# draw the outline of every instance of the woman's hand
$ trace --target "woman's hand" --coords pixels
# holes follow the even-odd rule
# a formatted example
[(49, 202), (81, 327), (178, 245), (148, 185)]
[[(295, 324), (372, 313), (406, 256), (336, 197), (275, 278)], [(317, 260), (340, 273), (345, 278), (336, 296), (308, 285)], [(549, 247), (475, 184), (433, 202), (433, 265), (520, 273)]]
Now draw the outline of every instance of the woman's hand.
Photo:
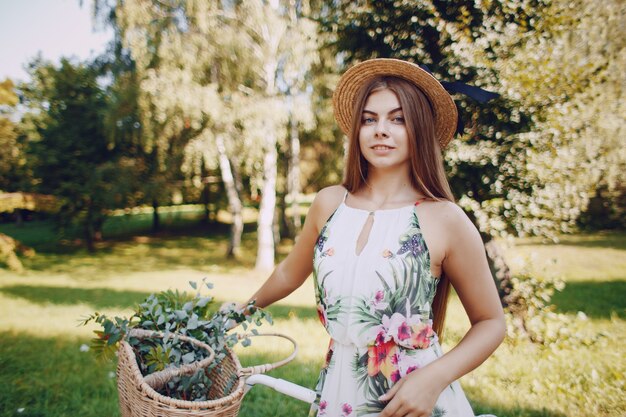
[(385, 394), (378, 399), (389, 402), (379, 416), (382, 417), (430, 417), (439, 396), (447, 384), (441, 377), (435, 373), (433, 367), (427, 366), (423, 368), (415, 370), (401, 379)]

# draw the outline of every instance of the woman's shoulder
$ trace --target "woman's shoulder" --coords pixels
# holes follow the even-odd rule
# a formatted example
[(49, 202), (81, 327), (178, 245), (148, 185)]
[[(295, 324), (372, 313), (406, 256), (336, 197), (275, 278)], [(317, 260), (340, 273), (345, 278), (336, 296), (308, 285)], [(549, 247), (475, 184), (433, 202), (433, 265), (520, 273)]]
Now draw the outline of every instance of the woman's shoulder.
[(314, 217), (315, 222), (319, 230), (342, 202), (345, 196), (347, 190), (341, 185), (334, 185), (323, 188), (318, 191), (312, 204), (310, 212)]
[(457, 204), (451, 201), (444, 200), (442, 201), (434, 201), (428, 205), (428, 217), (432, 220), (428, 223), (434, 225), (431, 231), (442, 239), (442, 243), (446, 248), (447, 253), (453, 248), (461, 246), (469, 243), (473, 245), (481, 245), (482, 241), (479, 231), (463, 209)]
[(324, 204), (329, 203), (331, 204), (337, 201), (342, 202), (346, 192), (347, 192), (346, 188), (341, 185), (333, 185), (322, 188), (318, 191), (315, 200), (319, 200), (320, 203)]
[(428, 202), (431, 209), (439, 214), (442, 218), (442, 220), (453, 221), (457, 221), (467, 216), (461, 207), (457, 204), (455, 202), (443, 199), (439, 200), (429, 199)]
[(459, 205), (454, 202), (447, 200), (430, 200), (426, 206), (429, 213), (429, 217), (436, 219), (436, 224), (449, 231), (457, 231), (460, 229), (476, 229), (466, 213)]

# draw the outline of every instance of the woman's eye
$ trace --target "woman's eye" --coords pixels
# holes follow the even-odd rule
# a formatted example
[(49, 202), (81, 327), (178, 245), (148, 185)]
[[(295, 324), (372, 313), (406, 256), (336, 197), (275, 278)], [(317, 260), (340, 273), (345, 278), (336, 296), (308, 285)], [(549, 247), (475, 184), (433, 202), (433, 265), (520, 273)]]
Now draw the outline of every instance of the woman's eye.
[(392, 119), (392, 120), (394, 123), (398, 123), (399, 124), (404, 123), (405, 119), (401, 116), (397, 116)]
[(371, 117), (365, 117), (362, 119), (362, 123), (365, 124), (370, 124), (375, 123), (375, 119)]

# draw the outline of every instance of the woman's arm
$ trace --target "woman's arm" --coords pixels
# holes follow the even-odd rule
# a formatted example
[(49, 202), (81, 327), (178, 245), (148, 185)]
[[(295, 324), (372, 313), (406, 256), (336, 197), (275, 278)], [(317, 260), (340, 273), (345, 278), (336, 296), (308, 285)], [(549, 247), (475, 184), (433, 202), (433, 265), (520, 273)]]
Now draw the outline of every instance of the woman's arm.
[(331, 186), (319, 191), (309, 209), (302, 229), (291, 252), (275, 269), (266, 281), (248, 302), (255, 300), (255, 305), (262, 308), (266, 307), (288, 295), (302, 285), (312, 271), (314, 248), (322, 226), (340, 203), (345, 189), (340, 186)]
[(471, 328), (457, 345), (443, 356), (424, 367), (408, 375), (392, 388), (381, 400), (391, 400), (379, 417), (412, 415), (416, 416), (429, 416), (441, 391), (452, 382), (474, 369), (487, 359), (502, 341), (505, 334), (505, 323), (501, 303), (487, 261), (483, 243), (475, 227), (459, 207), (451, 203), (441, 208), (442, 224), (446, 229), (446, 253), (443, 263), (443, 270), (458, 294), (471, 323)]
[(487, 262), (484, 245), (476, 228), (462, 210), (458, 206), (450, 204), (448, 208), (456, 214), (450, 214), (448, 219), (450, 232), (447, 252), (443, 264), (444, 272), (449, 279), (463, 305), (472, 327), (456, 346), (432, 365), (437, 369), (447, 385), (474, 369), (487, 359), (505, 338), (505, 324), (503, 310), (493, 278)]

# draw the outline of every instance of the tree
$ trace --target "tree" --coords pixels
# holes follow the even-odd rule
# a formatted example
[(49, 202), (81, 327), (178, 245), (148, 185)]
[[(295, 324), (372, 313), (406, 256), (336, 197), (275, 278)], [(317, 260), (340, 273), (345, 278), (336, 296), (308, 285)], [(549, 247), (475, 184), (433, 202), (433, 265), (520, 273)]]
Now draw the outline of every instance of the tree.
[[(508, 25), (518, 25), (530, 31), (536, 7), (541, 5), (541, 0), (496, 0), (484, 3), (433, 1), (415, 3), (411, 1), (381, 1), (374, 3), (367, 1), (341, 3), (331, 8), (323, 18), (332, 43), (345, 58), (345, 64), (373, 57), (388, 57), (404, 59), (427, 65), (438, 79), (444, 81), (460, 81), (494, 90), (498, 89), (498, 71), (494, 66), (487, 66), (483, 63), (497, 58), (494, 51), (500, 35)], [(462, 95), (456, 98), (461, 120), (465, 122), (464, 134), (450, 144), (445, 153), (453, 191), (469, 214), (477, 216), (478, 225), (486, 240), (514, 231), (515, 223), (499, 217), (483, 225), (479, 209), (483, 204), (500, 203), (507, 197), (506, 192), (513, 190), (526, 194), (533, 189), (527, 182), (519, 179), (523, 165), (506, 164), (509, 158), (519, 161), (518, 143), (512, 138), (512, 133), (527, 131), (530, 126), (528, 116), (514, 107), (516, 103), (505, 96), (483, 107)]]
[(114, 155), (104, 135), (102, 116), (105, 106), (105, 98), (97, 82), (97, 72), (90, 66), (83, 64), (74, 64), (63, 58), (59, 67), (37, 61), (30, 66), (32, 83), (23, 87), (24, 96), (32, 114), (32, 120), (39, 137), (30, 139), (29, 148), (39, 192), (57, 197), (61, 206), (57, 215), (60, 226), (67, 226), (73, 222), (79, 222), (88, 250), (94, 250), (94, 241), (104, 221), (106, 202), (118, 171), (111, 166)]
[(0, 190), (9, 191), (17, 191), (27, 185), (26, 176), (26, 165), (23, 142), (19, 136), (18, 128), (15, 122), (12, 118), (15, 112), (15, 108), (19, 101), (15, 89), (13, 82), (8, 78), (0, 83)]
[[(363, 1), (331, 4), (323, 18), (334, 45), (346, 57), (346, 63), (377, 56), (402, 58), (429, 65), (439, 80), (469, 82), (501, 93), (502, 97), (483, 108), (460, 96), (456, 102), (465, 125), (463, 135), (451, 143), (445, 154), (453, 190), (461, 205), (480, 230), (503, 303), (514, 316), (529, 304), (527, 291), (515, 283), (494, 237), (534, 234), (556, 238), (557, 234), (573, 230), (591, 195), (605, 182), (607, 189), (619, 183), (617, 177), (624, 169), (623, 75), (619, 69), (624, 62), (623, 29), (617, 16), (624, 13), (619, 1), (610, 1), (598, 6), (582, 1), (572, 2), (557, 0), (492, 0), (483, 2), (431, 0), (417, 3), (409, 1), (377, 1)], [(536, 282), (527, 281), (525, 285), (532, 287)]]
[[(515, 137), (526, 149), (526, 177), (533, 185), (533, 193), (529, 197), (509, 199), (512, 204), (521, 203), (527, 206), (528, 213), (518, 219), (520, 233), (537, 233), (548, 222), (558, 222), (558, 230), (567, 232), (575, 229), (589, 202), (596, 195), (604, 195), (607, 208), (599, 212), (600, 219), (588, 215), (581, 220), (599, 225), (624, 225), (624, 196), (626, 192), (621, 178), (626, 170), (626, 111), (624, 81), (622, 68), (626, 63), (626, 30), (620, 20), (626, 16), (622, 1), (611, 0), (596, 4), (580, 1), (552, 0), (541, 12), (533, 31), (526, 33), (518, 28), (512, 28), (502, 40), (497, 53), (503, 57), (500, 62), (491, 64), (498, 68), (503, 90), (516, 95), (521, 110), (532, 115), (533, 130)], [(501, 208), (494, 213), (501, 216)]]
[(139, 159), (143, 167), (144, 197), (154, 208), (153, 229), (159, 229), (158, 207), (177, 192), (184, 177), (181, 167), (185, 157), (185, 149), (191, 139), (198, 136), (206, 127), (207, 115), (219, 107), (219, 100), (205, 58), (210, 57), (215, 34), (206, 31), (216, 29), (210, 22), (215, 7), (212, 2), (181, 1), (159, 2), (154, 1), (112, 2), (96, 1), (95, 16), (114, 28), (115, 37), (112, 58), (121, 57), (128, 63), (122, 71), (113, 71), (116, 75), (124, 77), (116, 80), (118, 97), (123, 98), (124, 86), (130, 87), (132, 92), (123, 102), (131, 104), (113, 117), (112, 123), (124, 123), (125, 118), (132, 122), (133, 134), (128, 127), (125, 132), (133, 136), (135, 158)]
[[(274, 265), (274, 242), (272, 230), (276, 196), (278, 149), (286, 135), (287, 124), (307, 126), (312, 119), (305, 92), (307, 69), (315, 59), (314, 23), (298, 18), (305, 2), (203, 2), (188, 0), (161, 2), (144, 0), (135, 2), (117, 2), (114, 7), (115, 19), (122, 41), (134, 63), (139, 88), (138, 105), (142, 137), (145, 146), (154, 146), (164, 167), (161, 172), (180, 172), (179, 168), (197, 184), (204, 184), (198, 177), (205, 171), (220, 168), (233, 218), (229, 255), (235, 255), (243, 228), (240, 173), (248, 175), (252, 196), (260, 190), (258, 267), (265, 270)], [(285, 97), (289, 93), (292, 97), (291, 103), (300, 105), (297, 113), (288, 114)], [(167, 162), (182, 160), (182, 166)], [(169, 158), (182, 153), (180, 160)]]
[[(498, 89), (498, 68), (484, 64), (498, 58), (496, 53), (500, 36), (511, 26), (519, 26), (529, 32), (533, 27), (536, 10), (543, 4), (542, 0), (495, 0), (481, 3), (471, 1), (451, 2), (435, 0), (421, 2), (384, 0), (375, 2), (365, 1), (331, 3), (321, 17), (331, 42), (344, 59), (346, 65), (368, 58), (379, 57), (399, 58), (427, 65), (437, 79), (444, 81), (461, 81), (492, 90)], [(515, 232), (519, 213), (527, 212), (522, 204), (512, 205), (505, 217), (486, 211), (484, 207), (501, 206), (513, 195), (532, 196), (532, 184), (528, 177), (521, 146), (512, 135), (529, 130), (531, 125), (528, 116), (517, 109), (515, 101), (505, 95), (484, 108), (466, 97), (456, 97), (460, 118), (465, 124), (463, 134), (449, 145), (444, 154), (453, 191), (462, 206), (481, 232), (492, 271), (504, 305), (514, 301), (514, 287), (510, 271), (494, 238)], [(541, 232), (550, 233), (553, 224), (544, 224)]]
[[(302, 15), (308, 7), (308, 2), (245, 1), (238, 2), (233, 10), (232, 21), (245, 41), (250, 59), (249, 67), (254, 75), (249, 98), (257, 103), (255, 110), (246, 110), (251, 117), (242, 120), (247, 135), (257, 139), (255, 147), (260, 154), (262, 163), (255, 179), (261, 189), (258, 228), (258, 247), (256, 269), (269, 271), (274, 265), (275, 234), (273, 228), (275, 222), (278, 151), (277, 147), (281, 145), (288, 134), (289, 122), (295, 128), (298, 123), (312, 121), (310, 95), (303, 94), (311, 67), (317, 59), (316, 25)], [(288, 149), (293, 159), (290, 164), (290, 187), (295, 188), (296, 177), (295, 150), (300, 146), (292, 128)], [(297, 114), (293, 109), (296, 103), (300, 103)]]

